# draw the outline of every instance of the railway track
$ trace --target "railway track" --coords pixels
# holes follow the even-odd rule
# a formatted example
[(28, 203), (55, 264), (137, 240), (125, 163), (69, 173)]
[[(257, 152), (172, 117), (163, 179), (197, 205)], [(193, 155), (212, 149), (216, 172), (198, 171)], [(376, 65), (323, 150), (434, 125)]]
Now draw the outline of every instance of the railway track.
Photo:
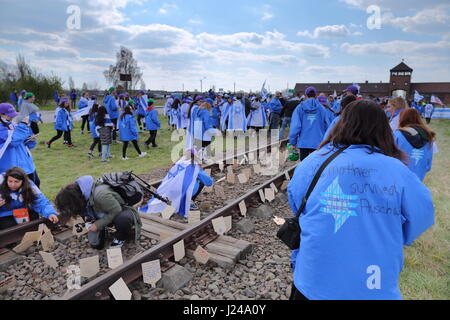
[[(168, 230), (173, 232), (168, 239), (166, 239), (155, 246), (135, 256), (116, 269), (110, 271), (89, 282), (80, 289), (65, 295), (63, 299), (73, 300), (76, 299), (109, 299), (111, 296), (108, 288), (116, 281), (121, 278), (128, 284), (136, 280), (142, 276), (141, 264), (150, 261), (157, 259), (161, 260), (161, 272), (167, 271), (176, 264), (172, 261), (173, 255), (173, 245), (179, 241), (184, 240), (186, 251), (188, 256), (192, 256), (192, 252), (199, 245), (204, 248), (213, 243), (213, 242), (230, 241), (229, 237), (220, 237), (214, 232), (211, 221), (219, 217), (233, 216), (237, 217), (240, 216), (239, 202), (245, 201), (249, 207), (261, 203), (259, 190), (267, 188), (273, 183), (278, 189), (286, 178), (286, 172), (292, 174), (296, 166), (294, 166), (252, 189), (223, 207), (215, 211), (197, 224), (193, 225), (188, 225), (176, 222), (171, 220), (167, 221), (156, 217), (143, 217), (144, 223), (144, 232), (146, 237), (153, 238), (158, 237), (157, 232), (153, 236), (148, 234), (148, 227), (155, 223), (161, 226), (165, 226)], [(4, 231), (1, 239), (2, 243), (12, 243), (13, 239), (21, 239), (24, 233), (30, 231), (35, 231), (42, 221), (30, 222), (30, 226)], [(261, 149), (253, 149), (237, 155), (231, 158), (224, 159), (224, 161), (240, 158), (253, 152), (261, 151)], [(220, 171), (218, 164), (212, 164), (204, 167), (206, 169), (211, 169), (212, 173), (216, 173)], [(262, 147), (268, 151), (275, 145), (280, 147), (279, 143)], [(151, 183), (153, 187), (157, 188), (161, 182), (161, 180)], [(287, 144), (287, 139), (281, 142), (282, 146)], [(61, 232), (57, 228), (51, 232)]]

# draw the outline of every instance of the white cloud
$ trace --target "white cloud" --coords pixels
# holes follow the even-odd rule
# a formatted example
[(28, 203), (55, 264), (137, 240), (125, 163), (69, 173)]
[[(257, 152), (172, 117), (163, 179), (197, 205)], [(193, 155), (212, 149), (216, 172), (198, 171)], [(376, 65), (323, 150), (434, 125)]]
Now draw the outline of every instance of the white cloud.
[(428, 8), (439, 5), (444, 5), (448, 4), (448, 0), (429, 0), (425, 1), (421, 0), (398, 0), (394, 1), (390, 0), (338, 0), (341, 2), (345, 3), (351, 7), (363, 10), (365, 11), (369, 6), (374, 5), (380, 6), (381, 10), (386, 10), (398, 12), (405, 12), (405, 10), (419, 10)]
[(307, 31), (301, 31), (296, 34), (299, 36), (307, 37), (315, 39), (320, 38), (341, 38), (350, 36), (352, 34), (348, 28), (344, 25), (325, 25), (327, 26), (316, 27), (314, 31), (312, 33), (306, 30)]
[(271, 13), (272, 9), (271, 5), (266, 4), (263, 6), (262, 21), (266, 21), (272, 19), (274, 16), (272, 12)]
[(408, 56), (412, 55), (435, 56), (445, 56), (450, 58), (449, 54), (450, 50), (450, 41), (430, 42), (421, 43), (423, 42), (403, 41), (397, 40), (394, 41), (379, 43), (353, 44), (345, 43), (341, 45), (341, 49), (346, 52), (355, 55), (374, 55), (397, 56), (401, 55)]
[(190, 24), (197, 24), (195, 25), (203, 24), (203, 22), (201, 20), (197, 19), (189, 19), (188, 22)]

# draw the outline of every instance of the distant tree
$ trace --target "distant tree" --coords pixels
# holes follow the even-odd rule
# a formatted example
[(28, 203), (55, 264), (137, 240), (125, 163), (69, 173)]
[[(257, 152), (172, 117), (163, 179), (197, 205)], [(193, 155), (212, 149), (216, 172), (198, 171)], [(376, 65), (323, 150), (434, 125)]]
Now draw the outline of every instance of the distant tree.
[(75, 84), (73, 79), (70, 75), (68, 82), (69, 88), (70, 90), (75, 89)]
[(82, 89), (82, 91), (87, 91), (88, 89), (88, 84), (87, 86), (86, 82), (83, 82)]
[[(122, 46), (119, 52), (117, 52), (116, 57), (117, 60), (115, 65), (110, 65), (108, 70), (104, 71), (104, 75), (108, 83), (116, 87), (121, 83), (125, 88), (125, 90), (134, 90), (136, 86), (142, 79), (143, 74), (140, 69), (137, 65), (137, 61), (133, 57), (133, 52), (129, 49)], [(131, 74), (132, 82), (120, 82), (120, 74)]]
[(93, 82), (89, 82), (88, 85), (88, 90), (97, 91), (98, 91), (100, 86), (99, 85), (97, 81), (91, 81)]
[(27, 62), (26, 63), (25, 57), (20, 54), (16, 57), (16, 60), (17, 68), (19, 79), (20, 80), (26, 78), (26, 77), (31, 75), (32, 71), (31, 68)]
[(141, 80), (141, 83), (140, 90), (146, 90), (146, 85), (144, 81), (145, 80)]

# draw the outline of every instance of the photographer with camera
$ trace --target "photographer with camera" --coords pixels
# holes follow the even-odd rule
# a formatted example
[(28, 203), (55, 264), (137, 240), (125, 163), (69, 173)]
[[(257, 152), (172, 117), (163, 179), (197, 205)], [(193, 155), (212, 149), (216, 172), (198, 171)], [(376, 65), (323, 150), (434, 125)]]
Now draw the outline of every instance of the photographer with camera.
[(56, 197), (55, 204), (57, 209), (60, 213), (60, 219), (65, 223), (72, 217), (81, 216), (87, 224), (89, 242), (92, 248), (100, 250), (104, 247), (106, 236), (106, 227), (112, 224), (115, 228), (116, 232), (112, 241), (110, 247), (122, 247), (125, 241), (131, 238), (134, 229), (135, 242), (139, 239), (142, 224), (138, 212), (133, 208), (142, 202), (143, 198), (143, 194), (142, 187), (132, 178), (132, 173), (126, 172), (107, 174), (96, 180), (91, 176), (84, 176), (60, 190)]

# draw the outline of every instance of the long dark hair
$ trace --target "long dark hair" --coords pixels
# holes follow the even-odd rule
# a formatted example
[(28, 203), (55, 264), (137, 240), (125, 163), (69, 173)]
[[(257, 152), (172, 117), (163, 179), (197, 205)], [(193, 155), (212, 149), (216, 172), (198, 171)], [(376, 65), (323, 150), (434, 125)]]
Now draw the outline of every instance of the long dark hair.
[(98, 109), (97, 114), (95, 120), (95, 125), (98, 126), (103, 127), (105, 124), (105, 117), (108, 113), (106, 108), (104, 106), (100, 106)]
[(388, 120), (384, 112), (379, 108), (375, 102), (368, 100), (361, 100), (350, 103), (344, 110), (339, 121), (336, 124), (332, 131), (319, 147), (319, 149), (330, 143), (336, 148), (341, 148), (342, 146), (359, 145), (370, 145), (370, 153), (377, 152), (376, 148), (379, 148), (380, 152), (386, 155), (400, 160), (406, 162), (406, 155), (396, 146)]
[(32, 188), (32, 186), (27, 175), (21, 168), (17, 167), (12, 167), (8, 169), (4, 175), (4, 180), (0, 186), (0, 192), (2, 197), (5, 201), (5, 205), (10, 209), (12, 199), (10, 195), (10, 189), (7, 184), (8, 176), (18, 180), (22, 181), (22, 185), (18, 191), (20, 190), (20, 193), (23, 199), (23, 202), (27, 208), (31, 208), (32, 204), (37, 198)]
[(191, 111), (194, 105), (197, 104), (197, 100), (196, 102), (194, 98), (194, 101), (192, 102), (191, 103), (188, 110), (188, 117), (190, 120), (191, 116)]
[(76, 183), (72, 183), (61, 189), (57, 195), (55, 200), (55, 204), (56, 208), (60, 214), (60, 219), (63, 221), (68, 221), (72, 217), (81, 216), (85, 215), (87, 203), (78, 184)]
[(127, 114), (132, 115), (132, 111), (130, 106), (128, 104), (126, 107), (125, 105), (124, 111), (121, 116), (120, 119), (122, 120)]
[(90, 111), (89, 115), (90, 117), (94, 115), (94, 114), (98, 112), (99, 106), (97, 103), (95, 105), (94, 103)]
[(177, 98), (176, 98), (173, 103), (171, 108), (174, 109), (178, 109), (181, 103), (181, 101)]
[(339, 111), (338, 115), (341, 115), (344, 109), (351, 103), (357, 100), (357, 98), (353, 95), (348, 95), (342, 99), (340, 104), (341, 108), (340, 113)]

